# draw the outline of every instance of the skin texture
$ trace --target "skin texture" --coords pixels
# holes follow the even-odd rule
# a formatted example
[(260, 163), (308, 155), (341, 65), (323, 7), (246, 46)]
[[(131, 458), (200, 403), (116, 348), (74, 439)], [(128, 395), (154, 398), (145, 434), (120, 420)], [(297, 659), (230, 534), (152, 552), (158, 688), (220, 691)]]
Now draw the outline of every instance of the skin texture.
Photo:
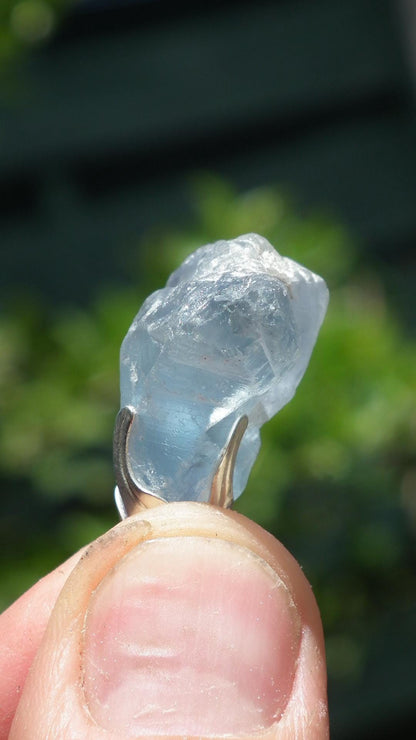
[[(0, 738), (6, 738), (11, 721), (10, 740), (51, 738), (119, 740), (130, 737), (157, 737), (300, 738), (322, 740), (328, 737), (325, 655), (321, 623), (313, 593), (296, 561), (276, 539), (240, 514), (203, 504), (184, 502), (155, 507), (126, 519), (60, 568), (42, 580), (0, 617), (3, 646), (0, 653), (0, 704), (2, 708)], [(135, 710), (129, 719), (129, 690), (141, 713), (148, 703), (143, 697), (153, 684), (158, 666), (162, 664), (160, 706), (142, 723)], [(227, 680), (215, 713), (205, 684), (207, 656), (215, 655), (216, 674), (211, 683)], [(192, 671), (189, 684), (171, 681), (166, 692), (166, 645), (175, 659), (173, 676)], [(176, 621), (171, 631), (158, 629), (165, 614)], [(194, 709), (186, 714), (185, 690)], [(259, 672), (250, 685), (250, 665)], [(241, 712), (229, 712), (241, 700)], [(230, 644), (233, 633), (237, 636), (232, 654)], [(218, 614), (218, 635), (214, 615)], [(249, 592), (252, 599), (242, 599)]]

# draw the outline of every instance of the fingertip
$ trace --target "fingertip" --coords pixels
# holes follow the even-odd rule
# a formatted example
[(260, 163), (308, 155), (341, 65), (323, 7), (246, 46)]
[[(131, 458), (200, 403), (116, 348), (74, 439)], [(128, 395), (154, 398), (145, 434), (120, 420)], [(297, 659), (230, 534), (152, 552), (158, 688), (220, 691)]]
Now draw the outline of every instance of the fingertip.
[[(139, 733), (136, 727), (120, 726), (121, 722), (106, 726), (108, 715), (96, 709), (93, 686), (104, 673), (98, 666), (94, 677), (94, 666), (98, 653), (87, 655), (85, 636), (88, 630), (97, 635), (106, 618), (109, 601), (99, 601), (97, 595), (117, 570), (122, 573), (126, 563), (131, 562), (117, 586), (122, 600), (138, 574), (134, 588), (139, 598), (118, 610), (109, 632), (103, 631), (99, 639), (119, 640), (122, 645), (134, 643), (133, 654), (142, 658), (149, 645), (142, 640), (144, 614), (141, 610), (144, 599), (143, 586), (147, 576), (160, 586), (157, 596), (158, 616), (168, 614), (181, 617), (179, 607), (174, 614), (164, 595), (163, 578), (167, 577), (170, 562), (175, 571), (176, 587), (189, 594), (187, 574), (193, 577), (192, 562), (199, 563), (202, 581), (191, 604), (191, 619), (178, 619), (178, 630), (173, 629), (170, 646), (185, 627), (196, 642), (189, 645), (188, 655), (211, 655), (204, 648), (204, 631), (209, 603), (202, 599), (204, 583), (211, 583), (206, 593), (217, 599), (218, 629), (229, 616), (225, 595), (243, 593), (235, 562), (240, 562), (246, 579), (253, 561), (263, 574), (269, 569), (282, 596), (266, 616), (256, 613), (250, 599), (234, 613), (233, 618), (251, 609), (254, 621), (246, 628), (255, 636), (255, 619), (265, 617), (261, 635), (267, 634), (267, 643), (274, 662), (278, 661), (279, 650), (276, 646), (292, 645), (293, 662), (287, 662), (282, 676), (265, 656), (263, 662), (269, 673), (287, 695), (279, 709), (265, 679), (264, 704), (257, 705), (263, 724), (261, 728), (221, 725), (221, 716), (208, 734), (212, 737), (247, 735), (266, 738), (308, 738), (319, 740), (328, 737), (325, 660), (321, 622), (313, 593), (300, 567), (280, 542), (242, 515), (202, 504), (179, 503), (159, 507), (127, 519), (97, 541), (88, 549), (66, 583), (58, 600), (20, 702), (10, 737), (22, 739), (49, 736), (59, 737), (122, 738), (140, 735), (150, 737), (161, 734), (143, 726)], [(139, 686), (134, 675), (128, 701), (136, 701), (136, 714), (142, 711), (149, 680), (144, 672), (146, 683)], [(188, 732), (186, 715), (181, 715), (181, 736), (193, 734), (207, 736), (204, 723), (195, 724), (194, 717), (189, 717)], [(248, 594), (256, 593), (257, 602), (274, 600), (273, 588), (267, 597), (266, 578), (263, 590), (248, 585)], [(120, 625), (126, 614), (129, 610), (128, 640), (120, 639)], [(178, 736), (178, 724), (163, 724), (163, 736)], [(88, 621), (94, 599), (102, 622)], [(122, 686), (127, 664), (120, 662), (117, 680)], [(156, 561), (168, 565), (152, 570), (152, 553), (158, 553)], [(163, 651), (158, 650), (158, 665), (163, 667)], [(118, 653), (112, 656), (117, 662), (126, 658)], [(231, 623), (229, 635), (241, 625)], [(149, 618), (145, 632), (151, 630), (153, 621)], [(250, 682), (244, 678), (244, 689), (250, 690)], [(155, 549), (154, 542), (163, 542), (162, 549)], [(233, 554), (225, 559), (223, 553), (231, 550)], [(200, 619), (199, 633), (193, 626)], [(275, 618), (280, 608), (284, 618)], [(128, 665), (130, 679), (133, 662)], [(203, 615), (195, 609), (198, 602)]]

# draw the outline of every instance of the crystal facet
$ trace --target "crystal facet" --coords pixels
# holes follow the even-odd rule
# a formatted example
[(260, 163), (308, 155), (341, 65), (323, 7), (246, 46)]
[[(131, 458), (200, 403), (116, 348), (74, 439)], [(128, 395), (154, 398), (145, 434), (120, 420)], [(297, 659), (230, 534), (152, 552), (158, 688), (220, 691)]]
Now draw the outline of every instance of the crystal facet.
[(248, 234), (229, 241), (221, 241), (202, 247), (188, 257), (170, 277), (165, 287), (149, 296), (132, 323), (121, 347), (121, 405), (133, 407), (136, 413), (131, 429), (127, 451), (130, 467), (139, 487), (168, 501), (177, 500), (208, 501), (212, 482), (221, 453), (236, 422), (242, 415), (248, 415), (249, 423), (240, 445), (234, 473), (234, 498), (242, 492), (260, 447), (260, 427), (292, 398), (308, 364), (328, 302), (328, 290), (323, 279), (290, 259), (280, 256), (266, 239), (256, 234)]

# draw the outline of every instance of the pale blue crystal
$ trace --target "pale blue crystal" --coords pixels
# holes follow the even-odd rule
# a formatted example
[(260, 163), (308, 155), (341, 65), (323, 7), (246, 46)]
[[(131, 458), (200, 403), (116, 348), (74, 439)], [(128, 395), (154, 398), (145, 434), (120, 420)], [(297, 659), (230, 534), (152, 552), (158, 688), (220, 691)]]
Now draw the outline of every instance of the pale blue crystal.
[(132, 425), (128, 449), (130, 466), (140, 488), (168, 500), (208, 501), (212, 481), (222, 450), (236, 421), (245, 413), (250, 420), (241, 444), (234, 474), (234, 498), (242, 492), (260, 447), (259, 428), (291, 399), (306, 369), (328, 302), (328, 291), (324, 280), (292, 260), (280, 256), (265, 238), (255, 234), (248, 234), (229, 241), (221, 241), (199, 248), (171, 275), (165, 287), (149, 296), (132, 323), (121, 347), (121, 406), (133, 406), (137, 414)]

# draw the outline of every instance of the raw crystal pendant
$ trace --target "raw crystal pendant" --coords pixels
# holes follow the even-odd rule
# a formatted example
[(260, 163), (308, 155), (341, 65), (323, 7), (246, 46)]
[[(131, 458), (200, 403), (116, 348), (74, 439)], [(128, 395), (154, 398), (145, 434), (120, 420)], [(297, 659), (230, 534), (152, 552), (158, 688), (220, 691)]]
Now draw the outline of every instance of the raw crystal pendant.
[(247, 234), (235, 239), (206, 245), (190, 255), (170, 277), (165, 288), (149, 295), (132, 324), (121, 346), (121, 407), (125, 410), (118, 425), (118, 446), (123, 437), (129, 474), (139, 489), (167, 501), (192, 500), (209, 502), (226, 444), (231, 454), (234, 498), (242, 492), (260, 447), (260, 427), (291, 399), (305, 371), (327, 308), (328, 290), (323, 279), (290, 259), (280, 256), (265, 238), (255, 234)]

